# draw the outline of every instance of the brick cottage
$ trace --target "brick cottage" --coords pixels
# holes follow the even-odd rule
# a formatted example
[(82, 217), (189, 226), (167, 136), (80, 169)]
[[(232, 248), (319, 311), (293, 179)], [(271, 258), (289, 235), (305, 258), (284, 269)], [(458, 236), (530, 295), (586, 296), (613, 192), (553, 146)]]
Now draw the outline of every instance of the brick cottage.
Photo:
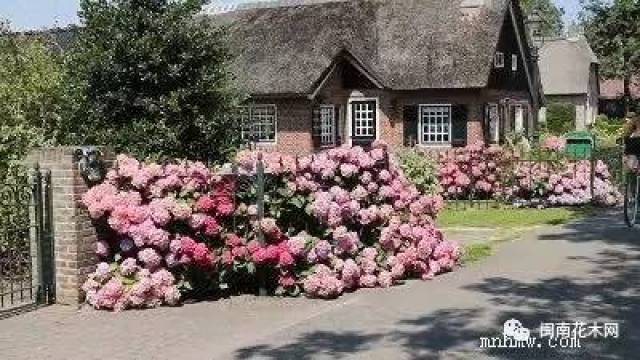
[(368, 145), (379, 138), (392, 146), (455, 147), (477, 142), (500, 143), (508, 133), (517, 132), (531, 136), (536, 127), (538, 109), (543, 100), (537, 66), (518, 1), (502, 0), (374, 0), (308, 1), (257, 4), (216, 12), (210, 17), (214, 23), (228, 25), (234, 58), (232, 70), (239, 86), (252, 96), (239, 115), (245, 137), (251, 137), (262, 148), (300, 154), (345, 144)]

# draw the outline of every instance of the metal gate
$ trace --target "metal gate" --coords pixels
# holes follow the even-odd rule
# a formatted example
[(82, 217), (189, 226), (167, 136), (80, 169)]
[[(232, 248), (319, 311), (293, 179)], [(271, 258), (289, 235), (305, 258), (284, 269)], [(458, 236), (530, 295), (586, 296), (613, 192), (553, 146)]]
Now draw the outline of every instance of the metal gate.
[(4, 171), (0, 170), (0, 317), (4, 317), (42, 305), (53, 303), (55, 295), (53, 253), (53, 239), (52, 234), (50, 173), (41, 171), (37, 166), (31, 169), (20, 168)]

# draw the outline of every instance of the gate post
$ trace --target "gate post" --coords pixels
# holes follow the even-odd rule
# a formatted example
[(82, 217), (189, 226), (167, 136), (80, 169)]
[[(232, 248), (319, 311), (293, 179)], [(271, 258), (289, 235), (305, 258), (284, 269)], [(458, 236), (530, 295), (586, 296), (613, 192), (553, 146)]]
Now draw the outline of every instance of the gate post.
[[(53, 240), (53, 254), (56, 303), (72, 305), (81, 305), (83, 295), (80, 288), (86, 277), (94, 268), (97, 263), (95, 252), (98, 234), (87, 212), (80, 203), (81, 198), (88, 188), (78, 169), (75, 153), (76, 147), (65, 146), (44, 148), (35, 150), (27, 157), (27, 162), (39, 164), (40, 168), (45, 171), (50, 171), (50, 181), (47, 185), (50, 199), (43, 198), (44, 219), (43, 234), (41, 241), (47, 236)], [(108, 164), (114, 158), (112, 152), (102, 148), (103, 158)], [(51, 231), (45, 231), (48, 226)]]

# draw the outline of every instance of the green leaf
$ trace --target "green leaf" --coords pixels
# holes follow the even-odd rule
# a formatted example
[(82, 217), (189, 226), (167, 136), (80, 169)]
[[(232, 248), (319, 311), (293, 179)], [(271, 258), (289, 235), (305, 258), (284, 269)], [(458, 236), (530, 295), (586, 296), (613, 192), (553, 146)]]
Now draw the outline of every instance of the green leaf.
[(123, 284), (128, 286), (136, 284), (138, 282), (133, 278), (128, 277), (124, 277), (123, 276), (122, 281)]

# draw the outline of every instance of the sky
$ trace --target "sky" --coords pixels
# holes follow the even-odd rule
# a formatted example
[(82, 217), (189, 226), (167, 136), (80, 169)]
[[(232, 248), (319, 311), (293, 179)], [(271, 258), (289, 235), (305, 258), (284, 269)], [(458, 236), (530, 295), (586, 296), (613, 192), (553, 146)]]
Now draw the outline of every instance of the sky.
[[(26, 30), (41, 29), (78, 23), (77, 13), (79, 0), (0, 0), (0, 19), (7, 19), (11, 22), (13, 29), (22, 31)], [(579, 9), (579, 0), (553, 0), (557, 5), (565, 9), (566, 13), (565, 20), (570, 20), (575, 18)], [(255, 1), (256, 0), (213, 0), (222, 4), (230, 4)]]

